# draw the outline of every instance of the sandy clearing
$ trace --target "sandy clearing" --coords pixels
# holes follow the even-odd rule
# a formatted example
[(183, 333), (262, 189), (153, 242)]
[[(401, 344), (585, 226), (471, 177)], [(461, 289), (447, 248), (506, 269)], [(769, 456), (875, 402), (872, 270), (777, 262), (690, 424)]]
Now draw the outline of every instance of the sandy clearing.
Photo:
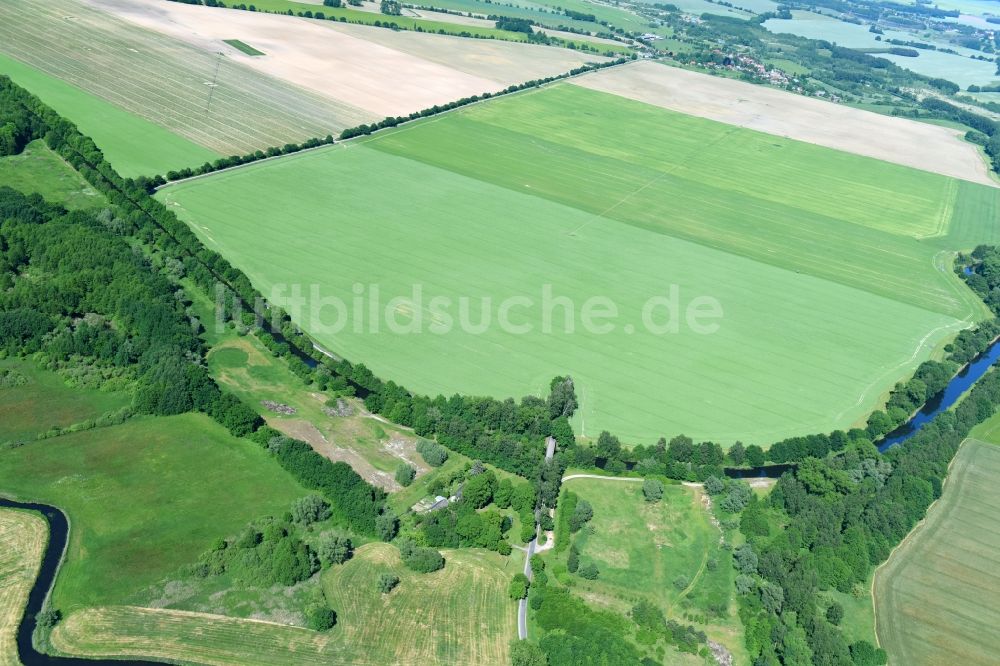
[[(89, 4), (147, 29), (152, 29), (211, 52), (221, 51), (241, 63), (282, 80), (370, 112), (373, 119), (391, 115), (400, 115), (487, 91), (494, 92), (521, 81), (564, 72), (588, 61), (605, 60), (564, 49), (489, 40), (478, 40), (305, 19), (278, 15), (222, 10), (154, 0), (86, 0)], [(266, 56), (252, 58), (223, 43), (223, 39), (239, 39), (264, 52)]]
[(575, 78), (573, 84), (630, 98), (684, 113), (899, 164), (974, 182), (997, 186), (975, 146), (964, 141), (960, 131), (906, 119), (890, 117), (768, 87), (680, 69), (653, 62), (644, 61)]
[(0, 511), (0, 666), (15, 666), (21, 663), (18, 657), (16, 642), (16, 633), (22, 617), (30, 589), (36, 579), (47, 540), (47, 525), (42, 517), (33, 513), (5, 509)]

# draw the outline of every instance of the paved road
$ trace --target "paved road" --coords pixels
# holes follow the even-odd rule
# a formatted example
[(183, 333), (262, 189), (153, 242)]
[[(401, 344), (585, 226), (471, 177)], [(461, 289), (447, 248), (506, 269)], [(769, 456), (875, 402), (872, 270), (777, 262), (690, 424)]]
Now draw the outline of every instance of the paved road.
[[(518, 629), (519, 639), (523, 640), (527, 638), (527, 598), (519, 600), (518, 615)], [(530, 561), (532, 556), (535, 552), (538, 532), (537, 519), (536, 514), (536, 535), (527, 546), (525, 562), (523, 572), (526, 577), (530, 580), (532, 579), (532, 573)], [(552, 437), (546, 438), (546, 453), (545, 457), (546, 461), (550, 461), (554, 454), (556, 446), (556, 440)]]

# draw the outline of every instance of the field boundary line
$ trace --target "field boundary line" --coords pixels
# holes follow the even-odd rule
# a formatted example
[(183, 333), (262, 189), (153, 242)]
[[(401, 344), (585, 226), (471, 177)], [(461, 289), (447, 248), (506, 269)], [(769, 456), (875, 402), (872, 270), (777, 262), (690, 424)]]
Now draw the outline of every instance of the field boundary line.
[(351, 145), (372, 139), (379, 133), (389, 133), (385, 130), (395, 130), (406, 125), (410, 125), (423, 121), (431, 122), (447, 114), (492, 101), (496, 99), (512, 96), (522, 93), (527, 94), (582, 76), (619, 67), (623, 67), (639, 61), (627, 59), (625, 62), (609, 64), (599, 68), (573, 74), (565, 73), (554, 80), (523, 89), (508, 92), (504, 91), (493, 93), (487, 98), (482, 98), (454, 108), (443, 110), (431, 116), (407, 119), (391, 127), (379, 128), (368, 134), (362, 134), (346, 139), (336, 139), (333, 143), (300, 150), (293, 153), (274, 156), (228, 167), (214, 171), (168, 182), (155, 188), (154, 192), (159, 192), (171, 186), (210, 176), (251, 166), (272, 160), (298, 155), (307, 152), (338, 145)]
[(888, 564), (897, 551), (912, 541), (915, 535), (926, 523), (932, 511), (939, 503), (951, 478), (951, 471), (960, 451), (969, 441), (980, 441), (967, 436), (961, 443), (948, 465), (942, 487), (941, 496), (934, 500), (927, 509), (924, 516), (890, 552), (886, 559), (873, 571), (870, 592), (873, 614), (873, 627), (877, 648), (883, 648), (878, 634), (878, 613), (875, 595), (875, 583), (880, 570)]

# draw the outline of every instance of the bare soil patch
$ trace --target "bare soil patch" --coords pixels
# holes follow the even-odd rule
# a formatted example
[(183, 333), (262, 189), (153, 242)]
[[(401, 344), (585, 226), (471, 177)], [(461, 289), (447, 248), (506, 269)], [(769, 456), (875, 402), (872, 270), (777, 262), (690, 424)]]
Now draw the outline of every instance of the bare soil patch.
[(962, 133), (956, 130), (901, 118), (894, 118), (768, 87), (689, 71), (646, 61), (574, 78), (572, 83), (688, 114), (734, 125), (983, 184), (996, 185), (976, 147), (962, 139)]
[[(589, 61), (605, 60), (566, 49), (500, 41), (469, 39), (432, 34), (400, 31), (254, 12), (228, 11), (155, 0), (87, 0), (90, 4), (133, 23), (183, 41), (212, 53), (221, 51), (242, 64), (292, 84), (371, 113), (371, 119), (406, 114), (466, 96), (498, 91), (516, 82), (562, 73)], [(251, 57), (222, 42), (233, 37), (252, 44), (267, 55)]]
[(267, 419), (269, 425), (289, 436), (307, 442), (317, 452), (335, 462), (344, 462), (350, 465), (355, 471), (369, 482), (382, 488), (389, 492), (397, 491), (401, 488), (392, 476), (385, 472), (378, 470), (361, 455), (352, 449), (338, 446), (326, 438), (315, 425), (303, 419)]

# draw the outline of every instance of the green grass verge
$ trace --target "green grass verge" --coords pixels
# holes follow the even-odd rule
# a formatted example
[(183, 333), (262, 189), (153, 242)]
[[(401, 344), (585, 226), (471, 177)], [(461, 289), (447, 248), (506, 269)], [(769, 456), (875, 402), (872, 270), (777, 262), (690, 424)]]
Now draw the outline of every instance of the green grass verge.
[(0, 388), (0, 443), (31, 440), (54, 427), (65, 428), (119, 409), (131, 404), (131, 396), (126, 393), (102, 391), (95, 389), (70, 387), (62, 377), (54, 372), (46, 370), (29, 360), (7, 359), (0, 361), (0, 372), (11, 371), (18, 373), (28, 381), (24, 385), (8, 388)]
[(249, 56), (262, 56), (267, 54), (254, 48), (238, 39), (228, 39), (223, 41)]
[[(965, 194), (947, 178), (691, 117), (563, 84), (463, 109), (371, 138), (169, 187), (159, 194), (212, 247), (245, 271), (268, 298), (278, 285), (320, 285), (322, 297), (337, 295), (350, 305), (354, 283), (378, 284), (382, 306), (398, 295), (406, 300), (395, 316), (404, 325), (415, 319), (414, 285), (422, 286), (422, 335), (394, 335), (353, 328), (323, 331), (303, 310), (297, 320), (326, 346), (418, 392), (515, 396), (546, 393), (551, 376), (572, 373), (582, 402), (577, 431), (594, 437), (602, 428), (642, 440), (680, 432), (699, 438), (767, 444), (784, 436), (851, 426), (864, 418), (882, 394), (981, 308), (949, 269), (941, 248), (905, 235), (940, 231), (946, 203)], [(425, 332), (434, 320), (427, 304), (437, 295), (451, 300), (454, 318), (460, 297), (472, 298), (471, 322), (479, 322), (480, 298), (490, 297), (495, 305), (511, 296), (528, 296), (535, 305), (526, 311), (516, 307), (511, 323), (533, 325), (529, 334), (508, 334), (494, 323), (482, 334), (455, 329), (439, 336)], [(677, 334), (656, 335), (644, 327), (640, 314), (651, 297), (665, 295), (676, 284), (683, 305), (702, 295), (717, 299), (725, 313), (717, 333), (702, 336), (683, 326)], [(620, 314), (610, 332), (588, 332), (578, 324), (583, 303), (594, 295), (612, 298)], [(562, 333), (562, 309), (554, 307), (555, 333), (543, 333), (542, 290), (547, 283), (554, 295), (571, 298), (577, 315), (574, 333)], [(324, 327), (343, 321), (330, 306), (318, 312)], [(380, 173), (379, 179), (358, 179), (357, 173)], [(804, 367), (814, 381), (801, 382)]]
[[(412, 664), (446, 663), (503, 666), (509, 663), (509, 643), (516, 635), (516, 605), (507, 596), (507, 583), (518, 566), (496, 555), (474, 551), (445, 551), (447, 567), (432, 574), (417, 574), (402, 566), (395, 547), (378, 543), (360, 547), (351, 561), (326, 571), (321, 580), (330, 606), (338, 611), (338, 623), (331, 631), (320, 633), (284, 625), (180, 611), (124, 607), (89, 609), (71, 614), (53, 633), (52, 642), (61, 651), (92, 656), (151, 656), (178, 662), (204, 662), (208, 654), (211, 663), (253, 665), (285, 663), (345, 666), (389, 663)], [(382, 572), (393, 572), (401, 579), (397, 589), (385, 596), (375, 586)]]
[(126, 111), (82, 90), (47, 75), (10, 57), (0, 54), (0, 73), (8, 76), (17, 84), (27, 89), (56, 111), (76, 124), (83, 133), (91, 137), (118, 172), (127, 177), (163, 173), (169, 170), (216, 160), (219, 155), (142, 118)]
[(963, 444), (952, 463), (942, 497), (929, 511), (924, 523), (917, 527), (876, 573), (874, 591), (878, 638), (893, 662), (915, 666), (948, 663), (993, 663), (1000, 644), (995, 628), (1000, 616), (1000, 578), (996, 566), (996, 554), (1000, 541), (1000, 490), (995, 481), (1000, 470), (1000, 417), (996, 416), (974, 429), (971, 437), (983, 436), (987, 440), (969, 439)]
[(218, 538), (232, 534), (251, 520), (284, 510), (306, 491), (290, 478), (266, 452), (249, 441), (236, 439), (208, 417), (197, 413), (176, 416), (135, 419), (123, 425), (67, 435), (0, 452), (0, 493), (56, 505), (66, 512), (72, 524), (67, 556), (54, 589), (53, 604), (65, 612), (88, 606), (126, 603), (139, 591), (192, 562)]
[(8, 186), (26, 193), (38, 193), (51, 202), (59, 203), (71, 210), (98, 208), (106, 205), (106, 199), (102, 194), (93, 188), (68, 164), (58, 155), (49, 149), (41, 139), (30, 143), (20, 154), (0, 158), (0, 186)]

